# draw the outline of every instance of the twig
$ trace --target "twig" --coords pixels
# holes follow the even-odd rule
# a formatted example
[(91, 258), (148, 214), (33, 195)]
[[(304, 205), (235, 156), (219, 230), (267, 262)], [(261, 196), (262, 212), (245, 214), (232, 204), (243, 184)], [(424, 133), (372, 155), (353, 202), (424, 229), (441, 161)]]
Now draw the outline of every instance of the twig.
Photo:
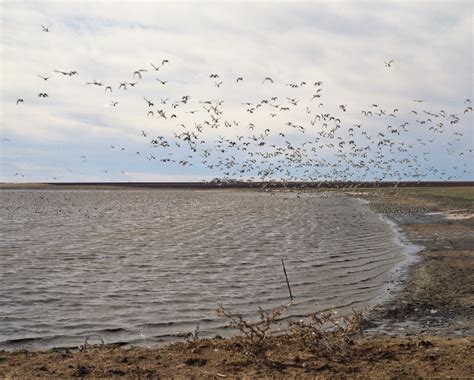
[(291, 301), (293, 300), (293, 298), (289, 282), (287, 275), (286, 269), (285, 266), (283, 259), (281, 259), (282, 264), (286, 280), (286, 281), (288, 288)]

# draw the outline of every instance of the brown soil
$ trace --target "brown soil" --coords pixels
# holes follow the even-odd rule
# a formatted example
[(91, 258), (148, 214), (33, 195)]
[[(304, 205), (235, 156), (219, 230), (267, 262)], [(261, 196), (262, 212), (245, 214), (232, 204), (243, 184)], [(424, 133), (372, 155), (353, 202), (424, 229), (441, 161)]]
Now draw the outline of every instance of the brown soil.
[[(370, 315), (369, 328), (362, 337), (357, 338), (346, 355), (329, 357), (309, 352), (307, 348), (285, 337), (272, 337), (267, 362), (249, 360), (243, 353), (240, 337), (215, 340), (203, 339), (190, 343), (179, 343), (161, 348), (127, 348), (110, 345), (85, 347), (81, 350), (58, 349), (46, 351), (32, 351), (0, 352), (0, 378), (65, 377), (97, 378), (102, 377), (152, 378), (286, 378), (291, 377), (314, 378), (347, 378), (356, 379), (379, 378), (403, 379), (431, 377), (444, 378), (474, 378), (474, 339), (473, 335), (474, 287), (474, 219), (438, 220), (422, 223), (415, 218), (410, 222), (401, 223), (401, 227), (410, 240), (425, 247), (419, 255), (421, 259), (409, 268), (403, 287), (390, 302), (373, 310)], [(472, 214), (472, 202), (447, 196), (439, 197), (384, 190), (366, 194), (376, 210), (396, 219), (401, 215), (415, 215), (429, 211), (444, 211), (456, 208)]]
[(348, 378), (355, 379), (382, 378), (401, 379), (427, 377), (474, 377), (474, 363), (468, 359), (474, 357), (474, 338), (445, 339), (439, 338), (405, 338), (384, 336), (376, 338), (358, 340), (353, 346), (348, 356), (340, 358), (328, 358), (312, 354), (283, 339), (274, 338), (274, 350), (268, 354), (272, 364), (249, 362), (245, 356), (241, 354), (241, 347), (237, 338), (225, 340), (202, 340), (189, 344), (179, 343), (160, 349), (138, 348), (127, 349), (111, 346), (94, 347), (82, 352), (72, 352), (67, 350), (55, 352), (32, 352), (24, 351), (0, 353), (0, 376), (6, 378), (59, 377), (73, 377), (88, 378), (125, 376), (129, 378), (272, 378), (304, 377), (309, 378)]

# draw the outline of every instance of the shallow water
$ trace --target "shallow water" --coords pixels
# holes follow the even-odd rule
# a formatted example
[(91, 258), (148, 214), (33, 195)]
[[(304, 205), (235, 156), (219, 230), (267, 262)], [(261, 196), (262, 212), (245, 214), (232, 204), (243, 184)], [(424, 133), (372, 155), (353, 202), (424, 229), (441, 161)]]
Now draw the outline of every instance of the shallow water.
[(296, 304), (288, 314), (301, 316), (313, 311), (333, 306), (344, 308), (367, 306), (381, 296), (395, 266), (404, 259), (403, 247), (395, 242), (393, 229), (358, 200), (338, 194), (304, 194), (298, 197), (293, 193), (270, 194), (252, 191), (218, 190), (214, 191), (172, 190), (34, 190), (34, 191), (0, 191), (0, 348), (9, 349), (81, 345), (87, 335), (99, 336), (107, 342), (126, 342), (134, 344), (155, 344), (179, 339), (174, 334), (192, 331), (199, 322), (201, 336), (226, 335), (226, 321), (218, 318), (215, 311), (218, 304), (252, 316), (258, 306), (269, 309), (288, 302), (288, 293), (280, 258), (284, 259)]

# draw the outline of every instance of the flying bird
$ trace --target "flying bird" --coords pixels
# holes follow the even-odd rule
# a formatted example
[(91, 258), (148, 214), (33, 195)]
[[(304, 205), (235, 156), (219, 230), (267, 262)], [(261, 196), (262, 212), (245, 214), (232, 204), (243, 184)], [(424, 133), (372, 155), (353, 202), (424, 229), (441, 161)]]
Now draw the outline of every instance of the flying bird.
[(140, 69), (133, 72), (133, 77), (135, 77), (135, 75), (139, 77), (139, 79), (142, 79), (142, 74), (140, 73), (144, 72), (148, 72), (147, 71), (146, 69)]
[(394, 61), (392, 58), (390, 61), (386, 62), (387, 61), (384, 62), (386, 67), (391, 67), (391, 65)]
[(154, 103), (146, 98), (143, 99), (148, 103), (148, 107), (153, 107), (154, 105)]

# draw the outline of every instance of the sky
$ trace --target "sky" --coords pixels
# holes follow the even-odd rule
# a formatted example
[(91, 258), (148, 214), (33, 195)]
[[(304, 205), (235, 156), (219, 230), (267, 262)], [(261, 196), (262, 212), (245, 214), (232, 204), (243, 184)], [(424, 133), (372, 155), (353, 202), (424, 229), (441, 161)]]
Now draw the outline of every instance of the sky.
[[(309, 2), (229, 2), (3, 1), (0, 5), (1, 19), (1, 182), (138, 181), (199, 181), (213, 178), (315, 180), (473, 180), (472, 82), (473, 64), (473, 2), (454, 1), (440, 2), (343, 1)], [(59, 72), (77, 71), (78, 75), (64, 75)]]

